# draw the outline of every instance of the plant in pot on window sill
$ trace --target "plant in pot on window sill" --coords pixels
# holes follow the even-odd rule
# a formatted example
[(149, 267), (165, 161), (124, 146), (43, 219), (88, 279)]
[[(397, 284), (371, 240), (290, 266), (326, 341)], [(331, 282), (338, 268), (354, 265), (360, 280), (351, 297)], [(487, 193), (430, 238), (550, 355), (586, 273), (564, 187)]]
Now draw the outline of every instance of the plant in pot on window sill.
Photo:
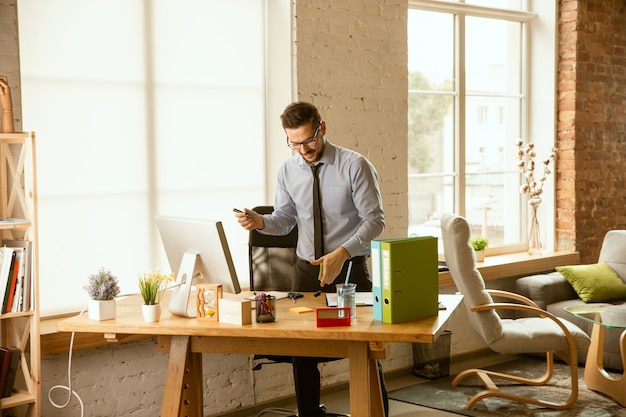
[(163, 274), (158, 269), (155, 271), (146, 273), (139, 276), (138, 282), (140, 293), (143, 299), (142, 312), (145, 322), (155, 322), (159, 321), (161, 312), (161, 306), (160, 302), (169, 282), (173, 280), (174, 274)]
[(470, 244), (474, 250), (476, 255), (476, 262), (484, 262), (484, 251), (488, 244), (488, 239), (483, 236), (475, 236), (470, 239)]
[(88, 318), (95, 320), (107, 320), (115, 318), (115, 298), (120, 292), (119, 283), (117, 277), (112, 274), (110, 270), (103, 267), (96, 273), (88, 276), (88, 284), (83, 287), (88, 293), (90, 298), (88, 308)]

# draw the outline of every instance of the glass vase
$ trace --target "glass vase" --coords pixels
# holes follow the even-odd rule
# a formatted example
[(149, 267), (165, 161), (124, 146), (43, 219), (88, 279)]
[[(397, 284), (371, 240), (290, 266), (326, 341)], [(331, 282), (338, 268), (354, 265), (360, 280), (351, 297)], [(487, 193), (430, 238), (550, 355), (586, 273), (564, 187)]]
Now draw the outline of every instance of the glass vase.
[(543, 254), (545, 250), (541, 241), (540, 228), (538, 218), (538, 210), (541, 203), (541, 198), (534, 198), (529, 201), (529, 224), (528, 247), (528, 253), (531, 255), (539, 255)]

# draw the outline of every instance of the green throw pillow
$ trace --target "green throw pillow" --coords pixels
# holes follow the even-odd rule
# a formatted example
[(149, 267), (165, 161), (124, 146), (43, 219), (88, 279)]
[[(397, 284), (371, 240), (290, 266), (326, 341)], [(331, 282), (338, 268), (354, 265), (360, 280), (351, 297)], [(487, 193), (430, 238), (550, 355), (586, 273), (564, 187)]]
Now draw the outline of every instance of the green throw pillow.
[(597, 264), (556, 267), (556, 270), (562, 274), (575, 290), (583, 302), (602, 302), (617, 299), (626, 298), (626, 285), (610, 266), (603, 262)]

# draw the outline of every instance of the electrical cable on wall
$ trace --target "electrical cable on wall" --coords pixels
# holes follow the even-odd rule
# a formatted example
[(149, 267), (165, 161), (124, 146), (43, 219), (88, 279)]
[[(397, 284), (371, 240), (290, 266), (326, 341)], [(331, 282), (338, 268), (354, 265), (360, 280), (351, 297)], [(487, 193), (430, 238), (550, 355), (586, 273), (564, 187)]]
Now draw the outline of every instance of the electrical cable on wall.
[[(48, 392), (48, 399), (51, 405), (59, 409), (67, 407), (71, 401), (72, 395), (79, 401), (81, 411), (80, 416), (84, 417), (84, 405), (82, 400), (78, 393), (72, 390), (72, 383), (71, 379), (72, 371), (72, 354), (75, 335), (75, 332), (72, 332), (70, 341), (68, 359), (68, 369), (67, 373), (68, 377), (68, 382), (67, 386), (63, 385), (56, 385), (50, 388)], [(52, 398), (52, 392), (58, 389), (66, 390), (69, 393), (66, 402), (62, 404), (56, 403)], [(133, 295), (137, 295), (137, 293), (133, 293), (131, 294), (126, 294), (118, 295), (117, 299)], [(83, 315), (88, 309), (87, 305), (78, 315)], [(169, 288), (172, 288), (178, 285), (176, 285)]]

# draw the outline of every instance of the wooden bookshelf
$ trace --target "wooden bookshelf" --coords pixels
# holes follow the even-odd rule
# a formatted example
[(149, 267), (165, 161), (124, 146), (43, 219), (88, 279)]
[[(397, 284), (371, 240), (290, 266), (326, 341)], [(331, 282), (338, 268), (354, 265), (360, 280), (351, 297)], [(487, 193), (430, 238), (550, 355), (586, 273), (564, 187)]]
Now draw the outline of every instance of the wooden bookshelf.
[(17, 346), (21, 351), (19, 371), (23, 378), (23, 382), (16, 386), (11, 396), (0, 399), (0, 407), (3, 415), (12, 415), (41, 416), (41, 389), (40, 385), (41, 373), (41, 353), (39, 331), (39, 301), (38, 297), (39, 283), (38, 279), (37, 218), (36, 168), (35, 155), (35, 132), (25, 132), (23, 133), (0, 133), (0, 218), (25, 219), (24, 223), (15, 223), (8, 221), (0, 222), (0, 239), (27, 240), (32, 241), (32, 264), (31, 268), (32, 286), (32, 297), (30, 311), (0, 314), (0, 337), (3, 346)]

